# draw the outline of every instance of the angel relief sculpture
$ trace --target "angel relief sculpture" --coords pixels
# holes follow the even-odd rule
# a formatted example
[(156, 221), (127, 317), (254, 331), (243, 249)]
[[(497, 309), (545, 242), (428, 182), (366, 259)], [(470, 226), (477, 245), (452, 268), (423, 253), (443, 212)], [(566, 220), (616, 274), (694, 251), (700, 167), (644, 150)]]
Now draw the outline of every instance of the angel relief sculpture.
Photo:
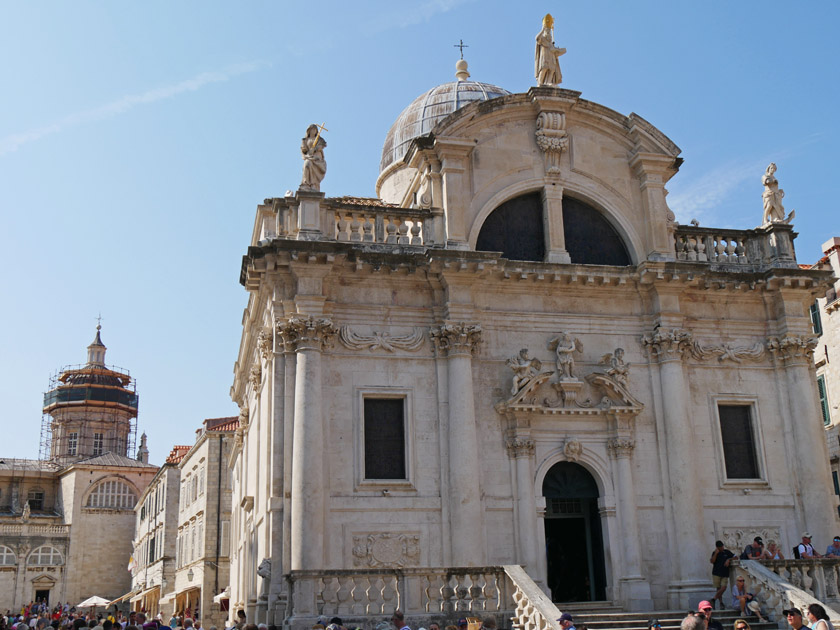
[(538, 359), (529, 357), (527, 348), (520, 350), (519, 356), (506, 360), (506, 365), (512, 369), (514, 373), (511, 394), (514, 395), (522, 389), (528, 381), (537, 375), (542, 366), (541, 362)]
[(582, 352), (583, 346), (579, 339), (570, 337), (567, 333), (561, 332), (558, 336), (551, 340), (548, 345), (549, 349), (554, 351), (556, 355), (556, 366), (558, 375), (560, 379), (575, 379), (574, 373), (574, 352)]
[(630, 364), (624, 361), (624, 348), (616, 348), (613, 353), (608, 353), (603, 356), (599, 363), (607, 368), (606, 374), (620, 384), (626, 386)]

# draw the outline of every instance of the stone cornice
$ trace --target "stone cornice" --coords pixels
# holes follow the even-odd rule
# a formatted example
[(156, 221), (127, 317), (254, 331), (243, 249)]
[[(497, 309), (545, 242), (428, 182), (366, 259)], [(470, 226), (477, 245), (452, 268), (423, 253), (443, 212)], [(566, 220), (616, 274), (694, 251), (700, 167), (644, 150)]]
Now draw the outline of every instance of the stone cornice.
[(482, 331), (480, 325), (466, 322), (454, 323), (447, 322), (431, 330), (430, 335), (434, 344), (437, 356), (456, 356), (461, 355), (472, 356), (477, 354), (482, 340)]
[(274, 327), (278, 338), (278, 342), (283, 344), (284, 352), (295, 352), (303, 350), (313, 350), (320, 351), (333, 346), (338, 330), (329, 318), (321, 318), (294, 315), (286, 319), (278, 319)]

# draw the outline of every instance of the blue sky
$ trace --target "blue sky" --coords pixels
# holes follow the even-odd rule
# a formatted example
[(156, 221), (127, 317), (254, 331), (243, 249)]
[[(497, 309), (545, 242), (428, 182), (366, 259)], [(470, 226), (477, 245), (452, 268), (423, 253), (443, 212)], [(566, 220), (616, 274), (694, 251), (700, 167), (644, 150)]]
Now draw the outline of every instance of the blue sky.
[(147, 431), (153, 462), (160, 463), (173, 444), (191, 444), (202, 418), (236, 414), (229, 392), (247, 295), (238, 282), (240, 261), (248, 246), (256, 203), (297, 187), (300, 180), (299, 142), (309, 122), (326, 122), (328, 172), (321, 189), (329, 196), (373, 195), (382, 142), (391, 123), (415, 96), (453, 78), (458, 39), (464, 40), (472, 78), (522, 93), (533, 85), (533, 41), (545, 12), (555, 15), (557, 44), (569, 50), (561, 60), (565, 87), (622, 113), (636, 112), (658, 127), (682, 149), (685, 164), (669, 185), (669, 202), (682, 223), (696, 217), (704, 226), (753, 228), (761, 221), (761, 173), (775, 160), (787, 210), (795, 208), (799, 262), (816, 262), (822, 242), (840, 233), (840, 213), (835, 209), (838, 84), (840, 2), (482, 2), (465, 0), (295, 3), (267, 2), (0, 2), (0, 218), (0, 265), (2, 280), (0, 391), (3, 400), (4, 456), (37, 457), (42, 396), (51, 374), (65, 364), (82, 363), (100, 312), (109, 362), (128, 368), (138, 381), (141, 431)]

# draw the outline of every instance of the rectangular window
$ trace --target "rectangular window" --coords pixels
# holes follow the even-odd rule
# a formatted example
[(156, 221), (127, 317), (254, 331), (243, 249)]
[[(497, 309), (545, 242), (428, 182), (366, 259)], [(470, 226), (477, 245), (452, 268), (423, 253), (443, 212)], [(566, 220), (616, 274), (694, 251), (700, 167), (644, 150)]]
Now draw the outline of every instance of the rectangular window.
[(221, 521), (221, 535), (220, 554), (223, 556), (229, 556), (230, 550), (230, 521)]
[(406, 476), (405, 415), (405, 403), (403, 398), (364, 398), (364, 479), (384, 479), (405, 480)]
[(747, 405), (731, 405), (719, 404), (718, 408), (726, 474), (727, 479), (756, 479), (760, 477), (759, 473), (751, 415), (751, 407)]
[(148, 564), (154, 563), (155, 559), (155, 537), (153, 537), (149, 540), (148, 555)]
[(203, 468), (199, 471), (198, 492), (198, 496), (203, 496), (204, 492), (205, 480), (205, 469)]
[(838, 478), (838, 471), (832, 471), (832, 475), (834, 488), (834, 495), (840, 495), (840, 478)]
[(67, 454), (73, 456), (77, 455), (78, 443), (78, 432), (72, 432), (68, 434), (68, 439)]
[(94, 433), (93, 440), (93, 456), (98, 456), (103, 454), (104, 435), (101, 433)]
[(828, 425), (831, 424), (831, 418), (824, 375), (818, 375), (817, 380), (821, 412), (824, 425)]
[(822, 335), (823, 331), (821, 323), (821, 319), (820, 308), (819, 303), (815, 301), (810, 308), (810, 315), (812, 323), (813, 332), (817, 335)]

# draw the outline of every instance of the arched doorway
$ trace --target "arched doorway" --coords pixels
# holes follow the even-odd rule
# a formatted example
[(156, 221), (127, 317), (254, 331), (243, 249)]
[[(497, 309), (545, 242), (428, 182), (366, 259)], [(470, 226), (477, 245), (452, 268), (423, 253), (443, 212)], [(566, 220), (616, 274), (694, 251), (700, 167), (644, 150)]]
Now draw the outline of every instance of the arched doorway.
[(553, 602), (593, 601), (606, 599), (606, 575), (602, 531), (597, 502), (599, 491), (594, 478), (583, 466), (570, 462), (560, 462), (551, 467), (544, 479), (542, 490), (546, 500), (545, 531), (547, 562), (547, 582)]

